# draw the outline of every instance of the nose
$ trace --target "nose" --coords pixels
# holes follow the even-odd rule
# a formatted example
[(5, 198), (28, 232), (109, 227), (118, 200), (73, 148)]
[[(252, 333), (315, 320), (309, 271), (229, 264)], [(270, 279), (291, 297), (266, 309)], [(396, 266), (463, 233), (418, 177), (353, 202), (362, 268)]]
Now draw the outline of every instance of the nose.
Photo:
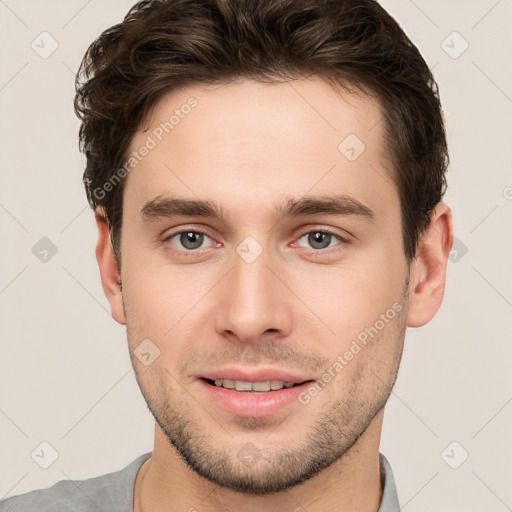
[(289, 335), (292, 327), (292, 307), (290, 293), (276, 276), (276, 270), (270, 268), (270, 263), (264, 252), (261, 256), (250, 264), (237, 255), (234, 255), (234, 266), (223, 281), (215, 316), (215, 328), (218, 333), (232, 341), (256, 344)]

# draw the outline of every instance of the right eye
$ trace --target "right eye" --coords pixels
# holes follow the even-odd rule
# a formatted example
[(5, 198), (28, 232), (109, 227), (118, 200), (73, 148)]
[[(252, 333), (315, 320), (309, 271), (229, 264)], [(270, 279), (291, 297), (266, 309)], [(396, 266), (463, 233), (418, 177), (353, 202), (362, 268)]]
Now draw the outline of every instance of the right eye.
[(189, 230), (183, 230), (172, 234), (165, 239), (165, 241), (170, 243), (173, 245), (178, 246), (180, 250), (184, 250), (188, 252), (203, 248), (205, 247), (205, 243), (208, 239), (213, 242), (209, 236), (204, 233), (199, 231)]

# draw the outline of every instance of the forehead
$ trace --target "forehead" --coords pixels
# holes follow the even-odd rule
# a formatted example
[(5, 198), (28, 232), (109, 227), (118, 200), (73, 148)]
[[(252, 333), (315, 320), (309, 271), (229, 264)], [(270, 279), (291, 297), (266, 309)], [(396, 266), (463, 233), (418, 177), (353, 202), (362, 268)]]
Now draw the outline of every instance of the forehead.
[(384, 141), (384, 126), (378, 101), (368, 96), (337, 91), (318, 77), (282, 83), (262, 83), (246, 79), (227, 84), (205, 85), (200, 84), (180, 89), (167, 94), (158, 101), (130, 144), (129, 153), (136, 152), (145, 145), (151, 148), (128, 175), (124, 199), (141, 202), (163, 194), (205, 197), (214, 197), (241, 206), (256, 203), (262, 198), (272, 204), (281, 196), (301, 197), (311, 191), (321, 195), (329, 192), (348, 193), (359, 199), (368, 199), (383, 204), (396, 196), (390, 173)]

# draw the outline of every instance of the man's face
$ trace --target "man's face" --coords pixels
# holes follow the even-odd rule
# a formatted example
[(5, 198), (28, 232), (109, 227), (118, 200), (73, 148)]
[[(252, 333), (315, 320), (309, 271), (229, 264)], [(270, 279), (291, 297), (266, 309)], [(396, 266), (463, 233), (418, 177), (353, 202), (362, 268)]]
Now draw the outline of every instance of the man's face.
[[(126, 178), (121, 245), (123, 300), (130, 350), (139, 385), (158, 424), (177, 451), (198, 474), (222, 486), (246, 493), (262, 494), (283, 490), (314, 476), (346, 453), (372, 422), (378, 421), (398, 371), (406, 326), (408, 266), (403, 251), (399, 198), (392, 180), (383, 139), (384, 128), (377, 102), (367, 97), (337, 93), (319, 78), (272, 85), (246, 80), (227, 85), (189, 87), (163, 97), (132, 141), (130, 152), (146, 144), (151, 149)], [(302, 385), (264, 391), (232, 390), (233, 380), (240, 389), (248, 388), (247, 381), (258, 382), (257, 389), (281, 388), (284, 381)], [(178, 110), (168, 134), (160, 126)], [(210, 209), (172, 200), (208, 202)]]

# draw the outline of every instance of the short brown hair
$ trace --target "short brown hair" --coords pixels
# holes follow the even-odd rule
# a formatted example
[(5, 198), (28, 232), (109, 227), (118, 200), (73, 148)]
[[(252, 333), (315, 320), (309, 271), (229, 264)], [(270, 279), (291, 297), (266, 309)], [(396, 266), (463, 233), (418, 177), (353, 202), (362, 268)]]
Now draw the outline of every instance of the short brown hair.
[(414, 257), (419, 237), (428, 225), (433, 208), (441, 200), (446, 188), (445, 174), (448, 163), (447, 143), (437, 85), (422, 56), (394, 19), (375, 0), (148, 0), (137, 3), (120, 23), (104, 31), (89, 47), (82, 61), (76, 80), (75, 111), (81, 120), (80, 147), (87, 159), (84, 177), (88, 199), (92, 208), (103, 207), (110, 229), (114, 251), (119, 262), (123, 187), (125, 180), (105, 191), (103, 187), (123, 165), (132, 138), (158, 100), (165, 94), (179, 87), (201, 83), (226, 83), (241, 78), (275, 82), (314, 75), (352, 92), (361, 91), (375, 97), (380, 103), (384, 118), (386, 142), (394, 172), (393, 178), (400, 196), (404, 251), (409, 263)]

